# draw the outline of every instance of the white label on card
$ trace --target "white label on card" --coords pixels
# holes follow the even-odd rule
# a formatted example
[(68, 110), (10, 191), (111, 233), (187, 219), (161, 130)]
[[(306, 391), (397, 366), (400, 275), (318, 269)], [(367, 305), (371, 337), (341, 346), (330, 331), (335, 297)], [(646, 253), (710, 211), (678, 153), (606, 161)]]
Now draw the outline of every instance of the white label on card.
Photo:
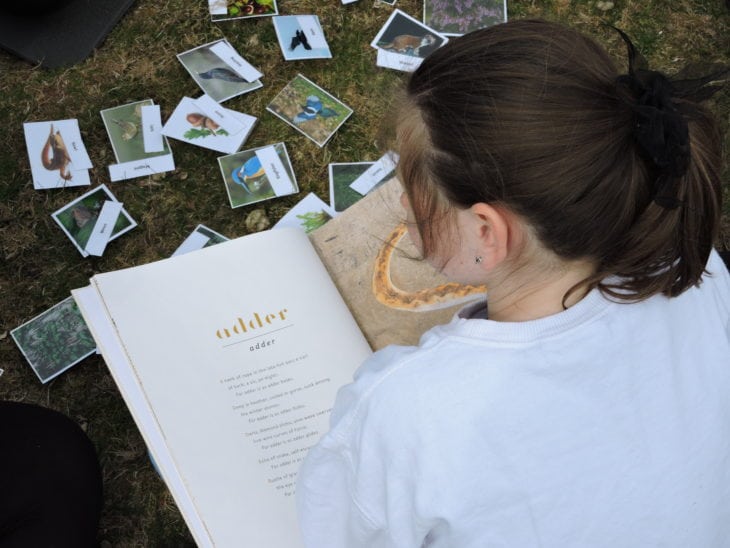
[(255, 153), (259, 160), (274, 191), (277, 196), (288, 194), (292, 192), (293, 184), (274, 146), (269, 146), (255, 151)]
[(160, 105), (145, 105), (141, 106), (141, 115), (144, 150), (147, 153), (164, 151), (162, 135), (162, 126), (161, 122)]
[(371, 190), (386, 176), (395, 168), (398, 158), (394, 152), (387, 152), (377, 161), (350, 184), (350, 188), (358, 192), (363, 195), (367, 194)]
[(302, 16), (296, 16), (297, 23), (306, 36), (310, 46), (315, 49), (323, 49), (328, 47), (327, 43), (321, 28), (320, 28), (317, 17), (312, 15), (304, 15)]
[(208, 95), (205, 94), (194, 100), (195, 104), (212, 120), (227, 131), (231, 135), (235, 135), (244, 130), (244, 126), (226, 109)]
[(172, 154), (168, 154), (150, 158), (109, 165), (110, 178), (112, 182), (160, 173), (174, 170), (175, 166)]
[(378, 49), (376, 62), (377, 66), (399, 70), (406, 72), (413, 72), (419, 67), (423, 60), (422, 58), (414, 56), (405, 55), (380, 49)]
[(209, 13), (212, 15), (227, 15), (228, 13), (227, 2), (224, 0), (208, 0), (209, 8)]
[(96, 256), (101, 256), (112, 235), (115, 224), (122, 210), (123, 203), (119, 202), (106, 200), (104, 203), (87, 242), (85, 250), (88, 254)]
[(236, 52), (234, 48), (225, 42), (219, 42), (209, 48), (212, 52), (244, 79), (249, 82), (253, 82), (261, 78), (264, 75), (255, 68)]
[(182, 255), (197, 250), (201, 249), (211, 240), (208, 236), (197, 231), (194, 231), (189, 235), (175, 251), (172, 256)]
[(77, 119), (67, 121), (70, 122), (69, 127), (70, 142), (66, 146), (74, 170), (89, 169), (93, 167), (84, 144), (83, 144)]

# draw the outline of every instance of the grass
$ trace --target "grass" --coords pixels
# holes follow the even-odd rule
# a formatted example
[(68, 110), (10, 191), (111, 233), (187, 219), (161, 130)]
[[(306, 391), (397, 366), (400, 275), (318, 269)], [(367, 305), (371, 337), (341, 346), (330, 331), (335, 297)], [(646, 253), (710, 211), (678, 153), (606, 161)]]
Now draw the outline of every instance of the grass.
[[(267, 18), (211, 23), (203, 0), (139, 0), (91, 57), (75, 66), (51, 71), (32, 66), (0, 51), (0, 118), (4, 121), (0, 139), (0, 289), (3, 298), (0, 325), (0, 398), (37, 403), (64, 412), (80, 423), (95, 443), (104, 472), (105, 504), (98, 539), (114, 546), (189, 546), (193, 542), (166, 488), (150, 464), (145, 446), (101, 358), (92, 356), (48, 384), (41, 385), (10, 338), (9, 331), (66, 298), (72, 288), (84, 286), (95, 273), (132, 266), (169, 256), (199, 222), (231, 238), (247, 233), (246, 218), (255, 209), (263, 210), (273, 223), (310, 190), (328, 202), (328, 163), (372, 160), (380, 157), (376, 144), (379, 121), (402, 74), (375, 66), (375, 51), (368, 45), (394, 8), (368, 0), (345, 6), (336, 1), (280, 0), (281, 14), (318, 14), (333, 52), (334, 59), (284, 62), (271, 23)], [(261, 118), (244, 149), (285, 141), (300, 187), (300, 193), (237, 209), (230, 207), (216, 159), (218, 153), (172, 141), (177, 169), (168, 174), (111, 184), (105, 166), (115, 161), (99, 110), (149, 98), (159, 104), (166, 120), (183, 95), (197, 97), (199, 90), (175, 55), (223, 36), (265, 76), (263, 89), (226, 101), (226, 106)], [(633, 38), (652, 66), (672, 74), (687, 62), (730, 62), (730, 15), (723, 0), (674, 0), (615, 1), (615, 7), (603, 12), (593, 0), (513, 0), (508, 7), (509, 18), (539, 17), (564, 22), (594, 36), (621, 60), (625, 54), (620, 38), (605, 23), (617, 25)], [(83, 258), (49, 216), (88, 189), (84, 187), (38, 192), (32, 186), (22, 129), (22, 122), (77, 118), (94, 167), (91, 174), (94, 184), (106, 183), (140, 226), (112, 242), (102, 258)], [(298, 72), (308, 77), (355, 111), (323, 149), (266, 111), (266, 105)], [(726, 94), (711, 103), (725, 131), (725, 150), (730, 149), (727, 128), (730, 118), (730, 99)], [(415, 0), (401, 0), (395, 6), (420, 19), (423, 5)], [(730, 211), (726, 202), (724, 230), (717, 245), (730, 249)]]

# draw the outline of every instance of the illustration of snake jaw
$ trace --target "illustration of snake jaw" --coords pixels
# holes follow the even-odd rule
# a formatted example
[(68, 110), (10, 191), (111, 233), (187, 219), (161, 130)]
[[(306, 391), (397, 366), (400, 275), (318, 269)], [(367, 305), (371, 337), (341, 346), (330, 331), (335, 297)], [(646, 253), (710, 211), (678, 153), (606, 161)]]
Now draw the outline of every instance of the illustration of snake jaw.
[(54, 128), (51, 124), (50, 134), (41, 152), (41, 161), (43, 166), (49, 170), (58, 170), (61, 178), (68, 181), (72, 179), (72, 173), (68, 170), (68, 166), (71, 162), (71, 158), (68, 154), (65, 144), (59, 130), (54, 135)]
[(394, 285), (391, 278), (391, 260), (395, 249), (398, 243), (407, 231), (406, 223), (400, 223), (387, 237), (379, 251), (375, 260), (372, 282), (372, 288), (375, 298), (381, 303), (391, 308), (419, 312), (444, 308), (476, 300), (485, 296), (486, 292), (486, 286), (464, 285), (452, 282), (447, 283), (434, 287), (410, 292), (402, 290)]

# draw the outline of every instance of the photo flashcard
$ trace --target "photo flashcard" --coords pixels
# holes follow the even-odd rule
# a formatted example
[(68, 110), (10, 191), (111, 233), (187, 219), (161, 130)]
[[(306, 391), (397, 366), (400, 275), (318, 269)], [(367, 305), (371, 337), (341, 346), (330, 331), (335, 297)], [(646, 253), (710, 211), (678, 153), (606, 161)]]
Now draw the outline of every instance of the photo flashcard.
[(178, 59), (204, 93), (219, 103), (234, 97), (259, 89), (263, 86), (260, 79), (264, 75), (242, 57), (236, 51), (226, 39), (220, 39), (197, 47), (177, 55)]
[(93, 167), (82, 139), (77, 119), (62, 120), (34, 122), (27, 122), (23, 124), (26, 147), (30, 163), (33, 184), (35, 189), (50, 189), (77, 186), (87, 186), (91, 184), (88, 170)]
[(227, 241), (230, 239), (201, 224), (199, 224), (193, 231), (180, 245), (171, 256), (176, 256), (188, 253)]
[(321, 200), (315, 193), (309, 193), (286, 213), (272, 228), (290, 227), (299, 228), (308, 233), (322, 226), (328, 221), (334, 217), (335, 213), (325, 201)]
[(231, 206), (235, 208), (278, 197), (297, 193), (299, 189), (284, 142), (239, 152), (218, 158), (219, 164), (229, 198)]
[(507, 7), (506, 0), (424, 0), (423, 7), (423, 23), (446, 36), (460, 36), (469, 32), (501, 23), (507, 22)]
[(278, 14), (278, 10), (276, 0), (208, 0), (209, 12), (213, 22), (235, 19), (239, 19), (272, 16)]
[(277, 16), (272, 19), (279, 43), (285, 60), (320, 59), (328, 59), (333, 57), (317, 15), (290, 15), (288, 16)]
[(426, 56), (448, 42), (448, 38), (440, 33), (400, 10), (396, 8), (371, 43), (371, 46), (378, 50), (377, 61), (378, 66), (409, 72), (415, 70)]
[(281, 119), (321, 147), (325, 145), (344, 122), (350, 117), (353, 112), (350, 108), (320, 87), (299, 73), (295, 78), (288, 83), (267, 106), (267, 110)]

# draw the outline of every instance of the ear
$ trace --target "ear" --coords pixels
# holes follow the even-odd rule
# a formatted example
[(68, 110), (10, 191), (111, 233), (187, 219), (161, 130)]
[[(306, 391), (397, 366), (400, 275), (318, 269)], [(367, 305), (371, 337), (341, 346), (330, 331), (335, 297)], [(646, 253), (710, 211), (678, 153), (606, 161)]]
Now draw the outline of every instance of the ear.
[(470, 209), (474, 224), (472, 233), (476, 238), (475, 243), (479, 254), (482, 258), (481, 266), (489, 271), (504, 262), (515, 250), (521, 239), (521, 233), (519, 221), (513, 213), (504, 207), (482, 203), (477, 203), (472, 205)]

